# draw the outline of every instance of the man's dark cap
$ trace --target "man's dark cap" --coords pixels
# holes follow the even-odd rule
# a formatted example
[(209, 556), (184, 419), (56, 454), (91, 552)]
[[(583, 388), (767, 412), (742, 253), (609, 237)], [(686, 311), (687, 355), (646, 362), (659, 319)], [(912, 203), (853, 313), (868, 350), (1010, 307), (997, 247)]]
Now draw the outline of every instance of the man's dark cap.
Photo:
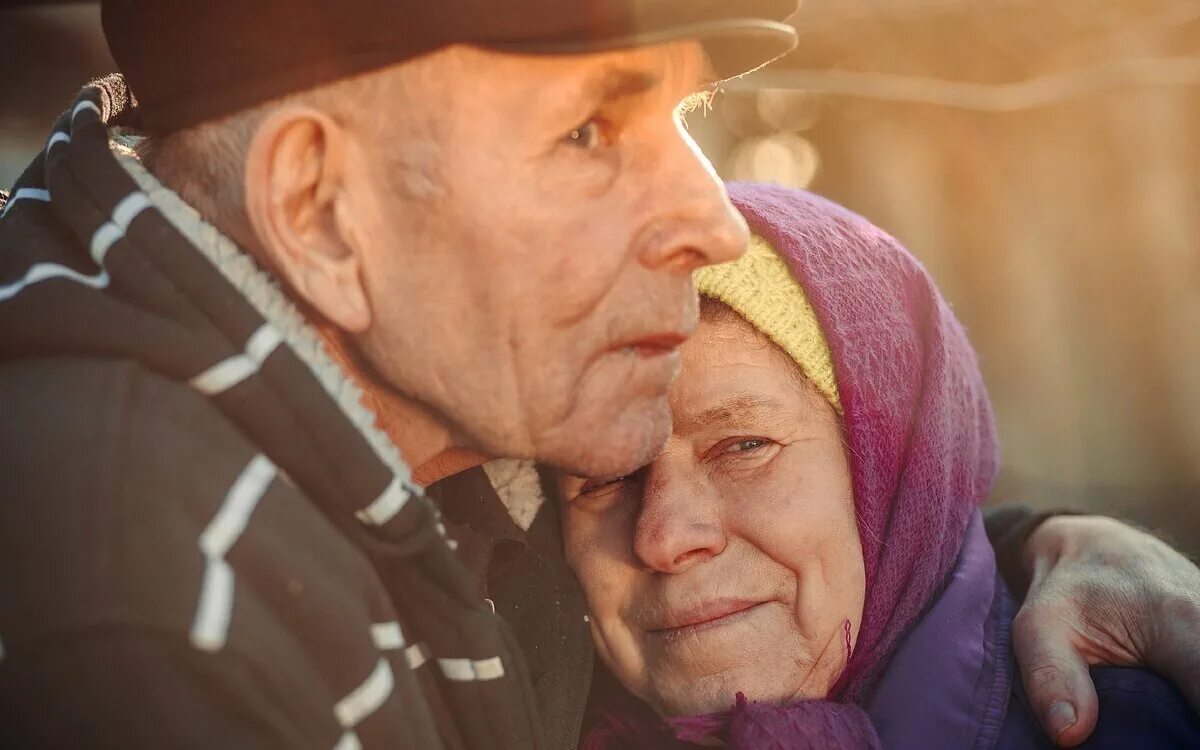
[(797, 9), (799, 0), (244, 0), (102, 0), (102, 17), (105, 34), (112, 54), (138, 102), (141, 124), (151, 132), (168, 132), (346, 77), (409, 59), (458, 42), (505, 51), (539, 54), (573, 54), (626, 48), (691, 38), (702, 41), (718, 80), (746, 73), (791, 50), (796, 44), (795, 30), (783, 21)]

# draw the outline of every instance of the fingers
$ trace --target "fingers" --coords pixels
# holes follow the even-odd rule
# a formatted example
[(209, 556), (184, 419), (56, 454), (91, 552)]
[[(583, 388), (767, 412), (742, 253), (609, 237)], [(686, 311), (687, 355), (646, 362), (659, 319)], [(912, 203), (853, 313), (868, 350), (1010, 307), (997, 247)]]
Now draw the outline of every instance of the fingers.
[(1013, 623), (1015, 653), (1024, 684), (1033, 708), (1047, 735), (1061, 747), (1074, 747), (1087, 739), (1095, 728), (1098, 715), (1098, 701), (1087, 663), (1074, 646), (1071, 635), (1072, 630), (1064, 621), (1064, 616), (1055, 607), (1031, 602), (1019, 611)]
[[(1160, 626), (1157, 630), (1155, 640), (1148, 652), (1148, 665), (1171, 680), (1185, 696), (1194, 710), (1200, 713), (1200, 594), (1183, 594), (1157, 602), (1156, 612)], [(1200, 581), (1196, 581), (1195, 591), (1200, 591)]]

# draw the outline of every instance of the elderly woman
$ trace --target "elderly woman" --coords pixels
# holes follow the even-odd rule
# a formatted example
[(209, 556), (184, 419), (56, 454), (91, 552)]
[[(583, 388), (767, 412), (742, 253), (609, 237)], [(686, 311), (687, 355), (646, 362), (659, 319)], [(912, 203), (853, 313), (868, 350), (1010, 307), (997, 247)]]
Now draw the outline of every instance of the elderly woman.
[[(620, 685), (598, 691), (583, 745), (588, 749), (723, 745), (739, 748), (1016, 748), (1053, 746), (1034, 719), (1014, 668), (1010, 636), (1014, 607), (1000, 577), (977, 510), (992, 484), (998, 465), (996, 437), (984, 385), (963, 329), (920, 265), (886, 234), (845, 210), (803, 192), (763, 186), (731, 186), (731, 194), (757, 236), (743, 260), (699, 272), (703, 322), (683, 348), (682, 372), (671, 391), (674, 432), (660, 458), (634, 475), (608, 480), (564, 479), (562, 520), (567, 558), (584, 588), (597, 655)], [(1200, 724), (1174, 688), (1147, 671), (1095, 669), (1101, 718), (1086, 747), (1200, 747)]]

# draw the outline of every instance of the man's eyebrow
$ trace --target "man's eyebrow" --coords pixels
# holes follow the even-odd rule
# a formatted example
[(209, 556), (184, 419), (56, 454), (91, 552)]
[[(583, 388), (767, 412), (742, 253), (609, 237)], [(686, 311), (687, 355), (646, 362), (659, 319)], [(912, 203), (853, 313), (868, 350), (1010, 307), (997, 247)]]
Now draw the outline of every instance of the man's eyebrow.
[(702, 426), (721, 423), (744, 424), (763, 420), (774, 422), (782, 419), (787, 408), (781, 401), (772, 397), (751, 393), (735, 394), (722, 400), (717, 404), (694, 414), (685, 415), (680, 421), (689, 425)]
[(662, 84), (663, 79), (661, 74), (649, 71), (618, 68), (608, 68), (601, 75), (589, 82), (587, 89), (592, 98), (597, 102), (606, 103), (647, 93)]

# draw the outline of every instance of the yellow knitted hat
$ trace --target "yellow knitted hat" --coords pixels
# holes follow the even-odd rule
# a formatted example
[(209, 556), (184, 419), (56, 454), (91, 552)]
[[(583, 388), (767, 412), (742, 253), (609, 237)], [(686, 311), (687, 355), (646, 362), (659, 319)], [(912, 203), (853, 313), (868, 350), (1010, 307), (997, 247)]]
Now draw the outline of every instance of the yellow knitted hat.
[(728, 305), (787, 353), (840, 415), (842, 410), (832, 357), (826, 338), (807, 296), (785, 263), (767, 241), (758, 236), (752, 236), (748, 251), (739, 259), (729, 263), (704, 267), (695, 272), (694, 279), (699, 293)]

